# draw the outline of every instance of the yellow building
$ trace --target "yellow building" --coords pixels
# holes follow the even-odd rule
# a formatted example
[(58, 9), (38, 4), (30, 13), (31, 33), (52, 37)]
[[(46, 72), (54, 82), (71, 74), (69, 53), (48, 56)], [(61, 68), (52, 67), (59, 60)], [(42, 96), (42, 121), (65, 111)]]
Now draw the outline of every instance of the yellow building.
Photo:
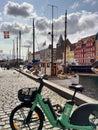
[(66, 60), (69, 64), (70, 63), (74, 62), (74, 45), (70, 44), (71, 45), (67, 45), (66, 50)]

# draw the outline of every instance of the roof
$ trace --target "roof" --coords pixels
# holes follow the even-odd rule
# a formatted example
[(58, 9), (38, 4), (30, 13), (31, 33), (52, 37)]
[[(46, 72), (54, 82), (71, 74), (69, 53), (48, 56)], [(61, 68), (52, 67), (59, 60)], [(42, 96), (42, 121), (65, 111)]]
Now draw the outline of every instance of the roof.
[(98, 33), (97, 31), (96, 38), (94, 39), (98, 40)]
[(84, 41), (90, 38), (95, 39), (96, 37), (96, 35), (90, 35), (92, 36), (88, 36), (83, 38), (78, 41), (79, 42), (80, 41)]

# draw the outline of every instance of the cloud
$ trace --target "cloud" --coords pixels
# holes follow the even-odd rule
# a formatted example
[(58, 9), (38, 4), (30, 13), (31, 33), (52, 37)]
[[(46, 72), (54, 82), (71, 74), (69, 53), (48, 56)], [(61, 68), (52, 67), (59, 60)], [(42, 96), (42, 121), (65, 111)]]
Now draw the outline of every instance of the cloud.
[[(93, 12), (82, 11), (81, 12), (77, 12), (68, 14), (67, 19), (68, 19), (67, 22), (67, 31), (68, 37), (70, 34), (71, 38), (73, 36), (73, 41), (71, 42), (74, 42), (74, 39), (77, 39), (75, 38), (74, 37), (79, 37), (81, 38), (84, 34), (84, 36), (88, 35), (92, 35), (93, 34), (89, 34), (92, 32), (96, 34), (98, 29), (97, 22), (98, 24), (98, 12), (92, 13)], [(36, 22), (36, 30), (37, 34), (39, 34), (43, 36), (46, 36), (47, 34), (47, 38), (50, 42), (52, 37), (48, 36), (48, 32), (51, 32), (51, 20), (49, 20), (46, 18), (39, 18)], [(65, 16), (63, 15), (58, 18), (59, 19), (55, 19), (53, 20), (54, 30), (54, 42), (56, 43), (59, 38), (59, 37), (61, 33), (64, 37), (65, 26), (64, 24), (65, 20)]]
[(25, 41), (22, 46), (22, 47), (29, 48), (32, 46), (32, 41), (30, 40), (25, 40)]
[(98, 19), (98, 13), (97, 12), (93, 13), (84, 11), (79, 12), (70, 14), (69, 13), (68, 20), (68, 32), (69, 34), (82, 33), (83, 31), (87, 31), (88, 34), (88, 31), (93, 29), (93, 30), (97, 27)]
[[(43, 17), (44, 18), (38, 18), (36, 21), (36, 26), (35, 24), (36, 28), (37, 34), (40, 34), (46, 36), (47, 35), (48, 37), (49, 31), (51, 35), (52, 27), (52, 21), (48, 19)], [(64, 16), (59, 17), (58, 19), (54, 19), (53, 22), (53, 27), (54, 35), (57, 35), (62, 33), (62, 30), (64, 30)], [(50, 39), (49, 36), (48, 38)], [(54, 38), (55, 40), (55, 37)]]
[(39, 34), (43, 34), (44, 35), (48, 34), (49, 30), (50, 32), (51, 25), (51, 21), (44, 17), (42, 18), (37, 18), (36, 23), (36, 27), (38, 35)]
[[(44, 36), (44, 40), (48, 39), (46, 40), (48, 40), (48, 45), (50, 40), (51, 43), (52, 26), (52, 21), (48, 19), (43, 17), (44, 18), (38, 18), (36, 21), (36, 26), (35, 24), (36, 28), (36, 34), (43, 36)], [(63, 34), (64, 30), (63, 32), (64, 28), (64, 26), (60, 26), (63, 25), (64, 25), (64, 20), (61, 19), (64, 19), (64, 15), (63, 17), (61, 17), (58, 19), (54, 19), (53, 22), (53, 26), (54, 38), (54, 42), (56, 42), (58, 37), (56, 36), (60, 36), (58, 35)], [(62, 24), (62, 20), (63, 22), (63, 24)]]
[[(5, 13), (14, 16), (20, 16), (25, 17), (31, 16), (32, 12), (36, 15), (35, 22), (35, 29), (37, 37), (39, 36), (44, 37), (43, 39), (47, 38), (47, 39), (51, 41), (51, 36), (48, 35), (48, 32), (51, 32), (51, 20), (45, 17), (41, 17), (37, 16), (36, 12), (34, 12), (34, 10), (33, 6), (25, 2), (24, 3), (20, 5), (17, 3), (15, 3), (10, 1), (6, 4), (5, 9)], [(92, 29), (94, 33), (94, 31), (98, 30), (98, 25), (97, 27), (98, 19), (98, 12), (93, 12), (95, 13), (84, 11), (80, 11), (82, 12), (77, 12), (68, 14), (67, 19), (67, 33), (68, 35), (72, 35), (74, 36), (76, 34), (80, 35), (84, 33), (82, 32), (87, 32), (87, 35)], [(26, 34), (30, 33), (30, 32), (32, 28), (32, 24), (31, 26), (26, 24), (16, 22), (10, 23), (6, 22), (1, 24), (1, 30), (6, 31), (4, 30), (8, 30), (13, 34), (17, 34), (17, 33), (20, 29), (22, 32), (22, 34)], [(54, 41), (57, 41), (58, 37), (59, 39), (60, 34), (64, 35), (65, 23), (64, 25), (65, 20), (65, 16), (63, 15), (57, 18), (59, 19), (53, 19), (54, 31)], [(78, 7), (78, 3), (75, 2), (73, 5), (73, 9), (75, 6)], [(85, 2), (89, 2), (89, 0), (85, 0)]]
[(84, 11), (83, 10), (80, 18), (79, 21), (79, 30), (82, 31), (84, 30), (82, 29), (87, 30), (93, 29), (97, 27), (98, 19), (98, 13), (93, 13)]
[(71, 5), (71, 9), (76, 9), (79, 5), (79, 3), (78, 2), (74, 2), (72, 6)]
[(67, 32), (69, 37), (71, 37), (71, 39), (72, 43), (82, 38), (87, 36), (96, 34), (98, 30), (98, 25), (97, 27), (98, 19), (98, 12), (92, 13), (93, 12), (82, 11), (81, 12), (73, 13), (68, 15), (68, 27)]
[(3, 22), (0, 27), (1, 31), (9, 31), (11, 34), (16, 35), (18, 34), (19, 30), (21, 30), (22, 34), (25, 34), (30, 32), (31, 31), (31, 27), (28, 25), (24, 24), (24, 25), (17, 22), (10, 23), (8, 22)]
[[(89, 29), (93, 29), (97, 27), (98, 19), (98, 14), (97, 12), (93, 13), (84, 11), (80, 11), (82, 12), (79, 12), (68, 14), (67, 19), (68, 17), (67, 24), (67, 30), (68, 34), (71, 34), (80, 33), (85, 30), (86, 31), (91, 30)], [(37, 20), (36, 25), (37, 30), (41, 33), (39, 34), (41, 34), (45, 35), (47, 31), (48, 34), (48, 31), (51, 31), (51, 21), (50, 21), (47, 19), (44, 18), (42, 19)], [(64, 33), (64, 29), (65, 25), (64, 24), (65, 16), (64, 15), (60, 16), (58, 19), (54, 19), (53, 21), (54, 25), (54, 32), (57, 34)]]
[(0, 11), (0, 21), (2, 21), (2, 15)]
[(88, 4), (95, 5), (96, 4), (96, 0), (83, 0), (83, 2)]
[(22, 4), (16, 3), (9, 1), (8, 2), (5, 6), (4, 9), (4, 13), (7, 15), (15, 16), (16, 18), (16, 16), (27, 17), (33, 16), (34, 18), (36, 15), (36, 14), (32, 5), (28, 3), (24, 2)]

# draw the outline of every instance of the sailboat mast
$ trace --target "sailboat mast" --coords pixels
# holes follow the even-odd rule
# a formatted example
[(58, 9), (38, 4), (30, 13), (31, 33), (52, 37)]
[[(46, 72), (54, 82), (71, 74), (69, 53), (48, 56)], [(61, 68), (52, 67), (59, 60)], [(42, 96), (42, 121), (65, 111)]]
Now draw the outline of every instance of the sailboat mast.
[(33, 61), (35, 58), (35, 30), (34, 19), (33, 20)]

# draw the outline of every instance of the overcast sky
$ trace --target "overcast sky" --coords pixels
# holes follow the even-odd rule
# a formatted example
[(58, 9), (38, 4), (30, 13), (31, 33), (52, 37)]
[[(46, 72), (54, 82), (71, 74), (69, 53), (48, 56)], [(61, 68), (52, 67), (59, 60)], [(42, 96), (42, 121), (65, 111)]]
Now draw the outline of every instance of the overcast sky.
[[(98, 31), (98, 0), (24, 0), (26, 1), (20, 0), (0, 0), (0, 50), (3, 50), (4, 53), (12, 53), (13, 43), (13, 39), (15, 43), (16, 42), (16, 38), (19, 30), (21, 30), (22, 34), (22, 56), (26, 56), (27, 48), (29, 45), (32, 52), (32, 25), (33, 17), (35, 20), (35, 28), (36, 36), (35, 40), (36, 46), (36, 50), (42, 49), (41, 48), (42, 44), (46, 41), (47, 45), (51, 44), (51, 36), (47, 32), (51, 32), (51, 28), (52, 10), (51, 5), (54, 5), (53, 12), (54, 21), (53, 19), (54, 29), (54, 48), (60, 36), (61, 33), (63, 37), (64, 35), (64, 22), (65, 12), (67, 9), (67, 38), (73, 43), (84, 37), (96, 34)], [(10, 33), (10, 38), (8, 39), (4, 39), (3, 36), (3, 31), (9, 31)]]

